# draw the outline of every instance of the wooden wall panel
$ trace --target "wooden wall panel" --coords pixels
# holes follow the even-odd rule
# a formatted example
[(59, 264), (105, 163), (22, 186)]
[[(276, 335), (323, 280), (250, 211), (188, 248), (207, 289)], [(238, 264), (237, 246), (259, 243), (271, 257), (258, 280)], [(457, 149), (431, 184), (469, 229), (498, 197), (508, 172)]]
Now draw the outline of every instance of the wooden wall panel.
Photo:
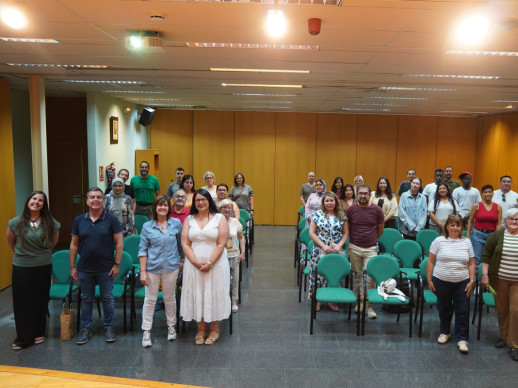
[(447, 165), (453, 166), (453, 172), (455, 179), (459, 180), (458, 175), (465, 171), (471, 172), (473, 176), (473, 185), (480, 187), (486, 183), (481, 183), (475, 170), (476, 166), (477, 125), (477, 118), (447, 117), (439, 117), (437, 144), (437, 164), (438, 168), (443, 168)]
[(275, 168), (274, 225), (293, 225), (296, 221), (296, 213), (301, 205), (299, 198), (300, 186), (307, 181), (307, 175), (309, 171), (315, 171), (316, 125), (316, 114), (304, 113), (276, 113), (276, 133)]
[(174, 180), (176, 168), (183, 167), (188, 174), (192, 174), (193, 168), (193, 111), (184, 111), (160, 109), (156, 111), (151, 128), (151, 149), (159, 149), (160, 168), (157, 176), (160, 182), (161, 189), (161, 193), (165, 194), (172, 179)]
[(234, 172), (234, 112), (220, 111), (194, 111), (193, 140), (193, 175), (197, 189), (204, 186), (203, 176), (206, 171), (212, 171), (215, 175), (215, 184), (224, 183), (231, 186), (233, 180)]
[(398, 116), (358, 115), (357, 157), (356, 168), (356, 175), (362, 175), (366, 184), (374, 188), (379, 176), (386, 176), (391, 182), (395, 181), (395, 176), (397, 140), (397, 134)]
[[(5, 232), (7, 226), (8, 220), (16, 216), (15, 191), (13, 146), (12, 129), (11, 98), (10, 83), (6, 80), (0, 80), (0, 162), (3, 168), (2, 181), (2, 188), (0, 196), (0, 224)], [(7, 287), (11, 284), (12, 262), (12, 252), (8, 245), (4, 236), (0, 243), (0, 290)]]
[(495, 183), (497, 188), (499, 188), (499, 177), (505, 175), (509, 175), (514, 178), (513, 187), (514, 191), (518, 190), (518, 165), (516, 161), (516, 157), (518, 141), (518, 114), (507, 114), (500, 116), (500, 142), (498, 156), (498, 167), (497, 174), (495, 177)]
[(494, 156), (499, 154), (500, 140), (500, 129), (499, 120), (500, 116), (485, 116), (478, 119), (477, 143), (476, 148), (477, 153), (476, 158), (476, 168), (477, 179), (481, 182), (489, 182), (495, 187), (499, 187), (498, 182), (498, 164)]
[(437, 135), (438, 117), (414, 116), (399, 116), (397, 148), (396, 169), (396, 175), (395, 182), (391, 181), (393, 191), (397, 193), (400, 183), (407, 180), (407, 172), (410, 168), (416, 170), (416, 175), (423, 180), (423, 185), (433, 182), (434, 170), (441, 167), (436, 164)]
[(323, 177), (327, 184), (327, 189), (330, 190), (333, 182), (336, 177), (340, 176), (344, 179), (344, 183), (353, 183), (356, 169), (357, 115), (329, 114), (317, 114), (316, 155), (316, 171), (317, 177)]
[[(241, 172), (245, 177), (246, 184), (250, 185), (254, 192), (255, 223), (260, 224), (274, 224), (274, 179), (275, 147), (275, 112), (235, 112), (235, 156), (234, 173)], [(233, 182), (228, 182), (229, 188), (233, 185)]]

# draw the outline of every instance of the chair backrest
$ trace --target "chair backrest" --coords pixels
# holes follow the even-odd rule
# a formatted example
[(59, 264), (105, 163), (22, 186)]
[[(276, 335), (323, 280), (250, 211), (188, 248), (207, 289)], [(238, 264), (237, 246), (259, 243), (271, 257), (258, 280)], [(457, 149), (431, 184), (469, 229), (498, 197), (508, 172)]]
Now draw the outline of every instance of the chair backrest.
[(116, 284), (120, 284), (132, 268), (133, 264), (133, 261), (131, 255), (127, 252), (123, 251), (118, 275), (114, 278), (113, 283)]
[(131, 255), (133, 264), (139, 264), (139, 258), (138, 254), (140, 242), (140, 235), (133, 235), (127, 237), (123, 239), (123, 250)]
[[(429, 259), (427, 258), (420, 263), (420, 276), (422, 277), (424, 285), (425, 284), (427, 283), (427, 264)], [(436, 263), (436, 261), (434, 264), (434, 268)]]
[(395, 244), (402, 239), (402, 234), (398, 230), (391, 228), (386, 228), (383, 233), (378, 240), (381, 249), (380, 250), (386, 253), (393, 253)]
[(308, 246), (309, 242), (312, 241), (310, 237), (309, 236), (309, 227), (307, 228), (305, 228), (300, 232), (299, 239), (304, 245)]
[(399, 272), (400, 268), (396, 259), (385, 255), (378, 255), (373, 257), (368, 261), (366, 270), (368, 275), (376, 282), (377, 287), (381, 282), (391, 278), (397, 279), (399, 276)]
[(326, 278), (329, 287), (340, 287), (340, 283), (343, 278), (349, 275), (351, 267), (349, 262), (343, 255), (337, 254), (326, 254), (319, 259), (317, 267), (318, 273), (322, 276)]
[(239, 220), (239, 221), (241, 224), (243, 228), (243, 233), (246, 233), (247, 224), (246, 220), (244, 220), (241, 216)]
[(242, 218), (247, 222), (249, 221), (250, 217), (250, 215), (248, 211), (244, 209), (240, 209), (239, 212), (240, 210), (240, 218)]
[(52, 254), (52, 273), (54, 280), (53, 284), (70, 284), (70, 273), (69, 250), (61, 250), (63, 251), (58, 251)]
[(416, 261), (422, 259), (422, 249), (420, 245), (416, 242), (412, 240), (401, 240), (396, 243), (394, 247), (394, 255), (401, 263), (403, 268), (413, 268)]
[(135, 220), (135, 224), (138, 234), (140, 234), (144, 223), (149, 221), (149, 219), (147, 216), (140, 214), (135, 214), (134, 216)]
[(422, 248), (424, 256), (429, 254), (429, 249), (431, 244), (435, 239), (435, 238), (439, 237), (439, 233), (434, 230), (428, 229), (423, 229), (417, 233), (416, 240)]
[(306, 218), (304, 217), (302, 218), (301, 218), (298, 224), (298, 228), (299, 232), (303, 230), (305, 227), (306, 222)]
[(301, 206), (299, 212), (300, 215), (303, 216), (305, 215), (305, 207), (303, 206)]

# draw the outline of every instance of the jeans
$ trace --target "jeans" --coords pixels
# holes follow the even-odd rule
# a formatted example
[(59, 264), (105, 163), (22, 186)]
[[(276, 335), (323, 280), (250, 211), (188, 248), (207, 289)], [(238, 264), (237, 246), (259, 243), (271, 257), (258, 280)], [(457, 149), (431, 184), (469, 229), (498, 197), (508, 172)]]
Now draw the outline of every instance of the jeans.
[(113, 328), (114, 316), (113, 280), (108, 273), (94, 274), (90, 274), (79, 272), (78, 275), (82, 292), (81, 309), (81, 322), (82, 328), (92, 329), (92, 313), (93, 303), (95, 296), (95, 287), (98, 283), (100, 292), (100, 298), (103, 304), (104, 322), (104, 329)]
[(483, 249), (485, 245), (486, 241), (491, 235), (493, 233), (485, 233), (474, 228), (473, 228), (470, 235), (470, 239), (473, 247), (477, 269), (480, 264), (482, 257)]
[(465, 289), (469, 281), (469, 278), (460, 282), (449, 282), (441, 280), (433, 276), (432, 281), (436, 289), (437, 303), (437, 309), (439, 313), (440, 323), (440, 330), (441, 334), (450, 334), (450, 329), (453, 312), (455, 312), (455, 338), (457, 342), (463, 340), (468, 340), (469, 324), (469, 299), (466, 295)]

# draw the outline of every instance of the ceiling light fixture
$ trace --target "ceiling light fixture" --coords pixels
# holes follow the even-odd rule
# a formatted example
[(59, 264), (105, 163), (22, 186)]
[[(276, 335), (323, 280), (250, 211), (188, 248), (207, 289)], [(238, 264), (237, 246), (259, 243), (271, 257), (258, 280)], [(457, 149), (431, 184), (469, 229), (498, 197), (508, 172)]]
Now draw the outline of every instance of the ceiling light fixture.
[(74, 83), (83, 83), (104, 84), (136, 84), (141, 85), (139, 84), (143, 84), (146, 82), (139, 81), (135, 81), (123, 80), (121, 81), (107, 80), (63, 80), (63, 82)]
[(60, 42), (54, 39), (36, 38), (25, 38), (5, 37), (0, 37), (0, 41), (4, 42), (23, 43), (46, 43), (55, 44), (60, 43)]
[(269, 34), (274, 37), (279, 37), (285, 34), (286, 28), (286, 21), (282, 10), (269, 10), (268, 13), (266, 23), (266, 28)]
[(479, 51), (457, 50), (449, 50), (445, 52), (448, 55), (465, 55), (486, 56), (518, 56), (518, 52), (506, 51)]
[(293, 70), (271, 69), (247, 69), (227, 68), (210, 68), (211, 71), (218, 72), (254, 72), (275, 73), (291, 73), (308, 74), (311, 72), (308, 70)]
[(1, 18), (4, 23), (8, 26), (14, 29), (21, 29), (25, 27), (27, 23), (27, 20), (24, 14), (18, 9), (11, 7), (5, 7), (1, 12)]
[(413, 100), (424, 101), (428, 100), (428, 98), (422, 97), (399, 97), (379, 96), (366, 96), (362, 98), (369, 99), (382, 99), (401, 100)]
[(461, 43), (469, 45), (479, 43), (485, 39), (488, 34), (489, 30), (489, 20), (485, 17), (481, 15), (472, 15), (462, 20), (458, 25), (455, 32), (457, 38)]
[(414, 87), (397, 87), (387, 86), (383, 86), (378, 88), (379, 90), (386, 91), (424, 91), (445, 92), (456, 92), (457, 90), (458, 89), (448, 88), (436, 88)]
[(162, 91), (142, 91), (122, 90), (105, 90), (101, 92), (104, 93), (122, 93), (141, 94), (165, 94), (168, 92)]
[(35, 64), (15, 63), (7, 63), (7, 65), (17, 67), (32, 67), (55, 68), (68, 68), (95, 69), (105, 69), (110, 68), (110, 66), (104, 65), (81, 65), (59, 64)]
[(382, 108), (346, 108), (344, 107), (340, 109), (343, 111), (366, 111), (373, 112), (371, 111), (382, 112), (390, 112), (391, 110), (392, 109)]
[(501, 103), (499, 102), (510, 103), (518, 103), (518, 100), (495, 100), (492, 102), (497, 102)]
[(319, 51), (319, 45), (312, 45), (290, 44), (273, 44), (251, 43), (235, 43), (213, 42), (185, 42), (186, 46), (190, 48), (222, 48), (245, 49), (270, 49), (293, 50), (298, 50)]
[(441, 78), (463, 79), (468, 79), (489, 80), (494, 80), (502, 78), (499, 76), (493, 76), (471, 75), (465, 75), (445, 74), (405, 74), (402, 76), (419, 77)]
[(295, 102), (289, 101), (273, 101), (255, 100), (242, 100), (241, 103), (260, 103), (279, 104), (292, 104)]
[(364, 106), (384, 106), (397, 107), (401, 107), (408, 106), (405, 104), (400, 104), (382, 103), (354, 103), (351, 105)]
[(225, 86), (242, 87), (263, 87), (284, 88), (301, 88), (304, 86), (302, 85), (297, 85), (277, 84), (256, 84), (230, 83), (222, 83), (221, 85), (227, 87)]
[(258, 93), (233, 93), (234, 96), (258, 96), (277, 97), (294, 97), (302, 95), (300, 94), (276, 94)]

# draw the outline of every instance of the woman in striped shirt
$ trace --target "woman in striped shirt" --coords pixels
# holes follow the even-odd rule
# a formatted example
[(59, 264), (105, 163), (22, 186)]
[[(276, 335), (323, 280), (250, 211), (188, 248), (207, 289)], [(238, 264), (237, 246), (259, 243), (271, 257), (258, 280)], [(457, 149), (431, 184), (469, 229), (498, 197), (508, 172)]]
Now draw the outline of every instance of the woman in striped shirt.
[(469, 239), (462, 236), (463, 223), (460, 215), (449, 215), (445, 223), (444, 234), (433, 241), (430, 247), (427, 269), (427, 277), (430, 290), (437, 295), (437, 309), (439, 313), (441, 334), (438, 338), (439, 344), (444, 344), (450, 339), (450, 329), (452, 317), (452, 303), (455, 314), (455, 337), (460, 352), (467, 353), (468, 349), (467, 343), (469, 322), (469, 297), (473, 289), (475, 280), (475, 264), (473, 247)]
[(518, 208), (510, 208), (505, 213), (506, 228), (494, 232), (487, 240), (482, 256), (482, 271), (481, 283), (485, 286), (491, 285), (495, 292), (495, 299), (500, 333), (500, 337), (495, 343), (495, 347), (502, 348), (509, 346), (512, 360), (518, 361), (518, 239)]

